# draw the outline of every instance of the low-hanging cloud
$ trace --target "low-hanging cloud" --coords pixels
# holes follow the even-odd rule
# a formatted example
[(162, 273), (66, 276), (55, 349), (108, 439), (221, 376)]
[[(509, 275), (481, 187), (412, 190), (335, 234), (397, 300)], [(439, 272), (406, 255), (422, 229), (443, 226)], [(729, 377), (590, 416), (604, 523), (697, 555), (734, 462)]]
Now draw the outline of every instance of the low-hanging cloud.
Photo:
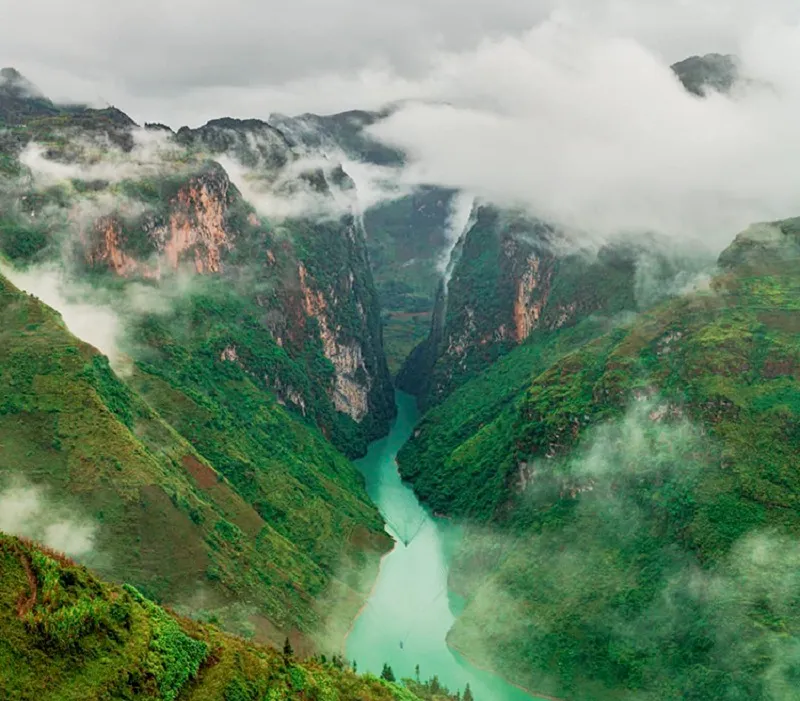
[(657, 232), (721, 247), (751, 222), (792, 216), (800, 212), (800, 191), (792, 175), (800, 149), (793, 135), (800, 108), (800, 82), (792, 68), (800, 58), (800, 26), (761, 25), (741, 45), (741, 72), (751, 80), (728, 95), (712, 93), (702, 100), (687, 92), (662, 58), (631, 37), (601, 33), (573, 17), (550, 21), (521, 37), (486, 41), (475, 52), (445, 56), (430, 79), (447, 104), (410, 104), (372, 128), (372, 134), (410, 153), (412, 180), (468, 190), (495, 203), (523, 206), (536, 215), (572, 229), (608, 237), (622, 232)]
[[(412, 187), (403, 182), (401, 171), (382, 167), (346, 158), (342, 153), (323, 155), (317, 153), (305, 155), (291, 162), (277, 173), (262, 172), (257, 168), (247, 167), (230, 154), (218, 156), (217, 160), (223, 167), (236, 187), (260, 215), (277, 222), (294, 218), (308, 218), (314, 220), (336, 219), (347, 214), (357, 215), (370, 208), (411, 193)], [(326, 190), (320, 191), (307, 180), (308, 176), (325, 178)], [(339, 182), (334, 171), (340, 167), (351, 182)]]
[(95, 524), (77, 517), (68, 510), (55, 504), (48, 493), (42, 488), (16, 480), (0, 488), (0, 531), (13, 535), (30, 538), (58, 551), (74, 557), (84, 556), (93, 549), (96, 528)]
[(118, 366), (123, 359), (119, 347), (119, 340), (122, 334), (122, 321), (110, 306), (92, 301), (95, 294), (88, 285), (70, 279), (62, 268), (55, 265), (34, 267), (27, 270), (19, 270), (6, 265), (0, 265), (0, 272), (23, 291), (40, 299), (42, 302), (60, 313), (67, 327), (75, 336), (92, 345), (106, 355), (113, 366)]
[[(212, 0), (173, 0), (170, 5), (148, 0), (130, 6), (83, 0), (80, 6), (56, 6), (48, 0), (31, 0), (5, 7), (0, 39), (4, 62), (21, 68), (52, 97), (67, 97), (104, 104), (109, 100), (132, 111), (140, 119), (197, 124), (219, 115), (220, 104), (230, 116), (266, 116), (273, 110), (293, 113), (375, 107), (394, 99), (415, 96), (440, 52), (469, 52), (488, 37), (517, 37), (555, 12), (569, 11), (593, 26), (634, 37), (669, 61), (710, 50), (738, 52), (742, 36), (763, 18), (786, 21), (796, 20), (800, 10), (793, 0), (707, 0), (702, 4), (676, 0), (492, 0), (413, 0), (400, 4), (382, 0), (300, 0), (290, 5), (258, 0), (238, 0), (223, 14)], [(20, 31), (19, 27), (37, 27), (36, 32)]]
[[(523, 508), (530, 499), (534, 519), (542, 519), (542, 527), (516, 532), (470, 525), (469, 547), (456, 562), (458, 581), (472, 599), (453, 631), (453, 641), (501, 669), (521, 675), (520, 660), (526, 659), (537, 689), (558, 695), (570, 686), (565, 679), (611, 683), (620, 698), (648, 700), (681, 695), (712, 698), (768, 698), (785, 701), (796, 698), (796, 670), (800, 660), (798, 601), (800, 594), (800, 549), (788, 533), (762, 528), (746, 531), (726, 552), (705, 549), (702, 565), (687, 537), (703, 500), (702, 486), (719, 455), (713, 438), (689, 420), (679, 407), (643, 393), (621, 417), (589, 429), (575, 450), (565, 457), (548, 457), (525, 467)], [(545, 512), (558, 500), (573, 503), (570, 509), (557, 508), (549, 519)], [(646, 670), (641, 680), (629, 686), (625, 672)], [(609, 662), (624, 672), (618, 677), (605, 676)], [(591, 631), (591, 635), (576, 635), (575, 631)], [(586, 693), (590, 685), (575, 687)]]
[(33, 140), (23, 150), (19, 157), (20, 163), (28, 170), (36, 186), (43, 187), (54, 185), (73, 179), (89, 182), (100, 181), (114, 183), (124, 180), (187, 170), (188, 166), (185, 160), (185, 149), (173, 141), (166, 131), (134, 128), (131, 132), (134, 147), (127, 153), (103, 136), (92, 138), (85, 135), (69, 134), (69, 147), (75, 157), (67, 161), (48, 157), (49, 148)]

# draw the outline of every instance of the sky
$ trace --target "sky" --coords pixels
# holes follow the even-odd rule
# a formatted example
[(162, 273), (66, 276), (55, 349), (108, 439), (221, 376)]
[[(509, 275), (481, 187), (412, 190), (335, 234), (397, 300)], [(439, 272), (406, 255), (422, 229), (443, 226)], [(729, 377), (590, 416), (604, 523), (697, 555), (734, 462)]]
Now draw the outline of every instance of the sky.
[[(456, 188), (503, 205), (522, 206), (567, 228), (601, 237), (620, 232), (655, 231), (720, 248), (749, 223), (800, 214), (794, 174), (800, 153), (795, 127), (800, 110), (800, 4), (793, 0), (392, 0), (228, 0), (181, 0), (116, 3), (99, 0), (5, 2), (0, 30), (0, 63), (16, 67), (50, 97), (116, 105), (137, 120), (196, 126), (218, 116), (250, 117), (377, 108), (393, 101), (411, 101), (373, 131), (378, 138), (401, 147), (410, 156), (404, 184), (430, 183)], [(692, 54), (736, 53), (750, 82), (730, 96), (713, 95), (702, 101), (684, 91), (668, 66)]]
[(115, 104), (138, 120), (196, 126), (216, 116), (265, 117), (270, 113), (331, 112), (357, 107), (368, 108), (406, 97), (436, 98), (435, 74), (448, 62), (466, 60), (486, 42), (519, 37), (554, 17), (568, 17), (596, 32), (633, 38), (667, 63), (694, 53), (738, 51), (757, 25), (796, 21), (800, 16), (800, 6), (792, 0), (588, 0), (295, 0), (279, 2), (275, 0), (144, 0), (134, 3), (111, 3), (106, 0), (76, 0), (60, 3), (49, 0), (3, 1), (0, 28), (0, 61), (19, 69), (49, 96)]

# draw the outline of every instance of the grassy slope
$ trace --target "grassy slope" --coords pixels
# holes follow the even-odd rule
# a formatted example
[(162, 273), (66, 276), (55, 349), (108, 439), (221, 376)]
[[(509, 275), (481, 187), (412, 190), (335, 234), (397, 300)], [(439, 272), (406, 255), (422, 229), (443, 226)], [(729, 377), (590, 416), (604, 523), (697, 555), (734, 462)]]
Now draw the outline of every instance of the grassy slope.
[(186, 701), (254, 701), (299, 698), (324, 700), (399, 701), (446, 701), (446, 694), (433, 695), (425, 686), (415, 686), (419, 697), (400, 685), (357, 675), (339, 661), (326, 662), (321, 659), (300, 659), (223, 634), (213, 626), (201, 625), (158, 607), (130, 586), (118, 587), (101, 582), (87, 570), (57, 555), (0, 533), (0, 670), (0, 698), (17, 700), (84, 701), (107, 699), (159, 699)]
[[(421, 479), (423, 486), (456, 478), (455, 497), (441, 506), (494, 522), (496, 529), (474, 531), (454, 576), (471, 601), (451, 636), (451, 642), (523, 684), (559, 695), (601, 699), (790, 699), (798, 685), (796, 643), (799, 632), (796, 536), (800, 530), (800, 324), (800, 280), (796, 245), (789, 242), (776, 256), (744, 238), (722, 258), (735, 267), (716, 278), (713, 290), (666, 303), (559, 360), (533, 379), (519, 405), (460, 433), (458, 423), (441, 407), (445, 430), (435, 427), (436, 413), (426, 419), (428, 435), (405, 450), (403, 466), (426, 459), (436, 472)], [(468, 407), (469, 385), (453, 397)], [(488, 377), (472, 382), (474, 397)], [(786, 238), (793, 236), (794, 225), (785, 225)]]
[[(191, 382), (211, 381), (201, 367), (188, 362), (177, 371), (186, 374), (178, 390), (160, 377), (139, 372), (134, 380), (162, 405), (173, 427), (113, 375), (103, 357), (68, 333), (57, 314), (0, 279), (0, 377), (7, 388), (0, 411), (0, 443), (3, 447), (3, 472), (50, 486), (65, 502), (99, 523), (98, 568), (116, 581), (131, 581), (154, 597), (175, 603), (186, 602), (201, 591), (208, 594), (209, 609), (236, 600), (255, 604), (261, 628), (277, 637), (271, 624), (308, 633), (318, 630), (324, 609), (314, 598), (344, 597), (344, 619), (358, 608), (361, 595), (333, 578), (340, 568), (358, 564), (372, 570), (386, 541), (378, 514), (369, 503), (353, 467), (317, 433), (251, 387), (241, 373), (219, 380), (219, 393), (238, 396), (237, 405), (214, 404), (198, 392), (192, 395)], [(246, 425), (256, 426), (262, 444), (244, 431)], [(232, 412), (252, 411), (249, 423)], [(289, 515), (300, 502), (304, 508)]]
[(468, 448), (469, 441), (483, 430), (492, 435), (515, 419), (518, 403), (531, 379), (559, 358), (606, 331), (610, 321), (596, 318), (554, 333), (536, 332), (529, 341), (501, 358), (488, 369), (455, 391), (445, 402), (432, 408), (426, 413), (416, 429), (414, 438), (404, 445), (398, 457), (403, 477), (413, 482), (416, 493), (437, 512), (486, 520), (493, 515), (506, 498), (504, 490), (504, 472), (497, 466), (505, 457), (494, 453), (476, 454)]

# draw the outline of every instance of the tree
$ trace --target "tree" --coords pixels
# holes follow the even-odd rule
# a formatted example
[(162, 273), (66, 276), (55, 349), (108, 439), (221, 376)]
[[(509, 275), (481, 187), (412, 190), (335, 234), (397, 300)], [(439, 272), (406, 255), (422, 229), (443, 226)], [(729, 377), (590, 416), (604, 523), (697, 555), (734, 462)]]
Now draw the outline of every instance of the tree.
[(384, 663), (382, 671), (380, 676), (383, 679), (390, 682), (395, 682), (396, 678), (392, 669), (388, 664)]
[(438, 679), (438, 675), (434, 675), (428, 682), (431, 693), (435, 695), (441, 691), (441, 687), (440, 683)]
[(284, 658), (288, 660), (293, 657), (294, 651), (292, 647), (288, 637), (286, 637), (283, 648), (283, 654)]
[(464, 692), (463, 697), (463, 701), (474, 701), (474, 698), (472, 692), (470, 688), (469, 683), (467, 683)]
[(420, 668), (419, 664), (416, 664), (415, 669), (415, 675), (417, 683), (420, 683)]

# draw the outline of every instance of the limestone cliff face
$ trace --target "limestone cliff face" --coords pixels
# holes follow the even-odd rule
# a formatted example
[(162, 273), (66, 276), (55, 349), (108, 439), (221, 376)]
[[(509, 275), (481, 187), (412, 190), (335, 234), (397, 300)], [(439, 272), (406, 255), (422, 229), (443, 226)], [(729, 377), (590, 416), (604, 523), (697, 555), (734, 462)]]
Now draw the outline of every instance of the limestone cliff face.
[(538, 327), (543, 308), (549, 295), (550, 275), (541, 276), (541, 258), (535, 254), (531, 254), (527, 259), (524, 272), (521, 277), (516, 283), (516, 295), (514, 301), (513, 316), (514, 322), (515, 340), (520, 343), (526, 340), (534, 329)]
[(552, 231), (540, 223), (507, 216), (493, 208), (482, 207), (478, 210), (474, 226), (468, 230), (455, 250), (451, 263), (452, 275), (447, 286), (441, 286), (431, 334), (427, 342), (414, 353), (399, 376), (400, 386), (422, 396), (424, 402), (437, 402), (457, 386), (505, 352), (526, 340), (544, 321), (544, 312), (549, 299), (556, 259), (548, 247)]
[(167, 263), (174, 271), (187, 254), (192, 256), (197, 273), (220, 273), (222, 251), (231, 247), (231, 235), (226, 229), (225, 216), (231, 184), (226, 174), (217, 172), (206, 177), (194, 180), (180, 190), (173, 203), (168, 225), (157, 229), (154, 234), (158, 250), (162, 252)]
[[(325, 356), (335, 368), (335, 384), (332, 397), (337, 410), (347, 414), (357, 422), (362, 422), (369, 409), (369, 393), (372, 381), (365, 364), (361, 346), (354, 340), (340, 340), (342, 328), (333, 317), (325, 294), (312, 289), (305, 266), (301, 263), (297, 268), (307, 316), (315, 318), (318, 323)], [(335, 305), (337, 301), (334, 291), (329, 291)], [(351, 273), (347, 278), (352, 287), (353, 278)]]
[(95, 266), (107, 266), (116, 274), (125, 277), (138, 273), (144, 274), (151, 272), (134, 258), (123, 251), (124, 234), (119, 220), (111, 216), (105, 216), (96, 221), (90, 236), (86, 254), (87, 262)]
[(475, 223), (456, 248), (449, 285), (441, 287), (429, 337), (412, 354), (398, 377), (400, 387), (419, 396), (424, 405), (437, 404), (459, 386), (515, 347), (528, 341), (533, 334), (554, 332), (594, 312), (613, 312), (636, 308), (635, 292), (636, 255), (628, 245), (608, 246), (597, 252), (569, 251), (561, 235), (545, 224), (525, 216), (484, 206), (478, 210)]
[[(283, 403), (316, 423), (338, 445), (357, 454), (386, 428), (393, 413), (393, 391), (383, 351), (379, 308), (367, 256), (363, 230), (357, 217), (349, 213), (323, 221), (286, 219), (278, 228), (262, 218), (244, 200), (221, 165), (209, 163), (174, 189), (172, 194), (134, 219), (122, 212), (99, 219), (84, 236), (84, 256), (88, 264), (126, 278), (165, 280), (176, 271), (225, 278), (259, 310), (261, 326), (285, 355), (288, 370), (272, 367), (266, 373), (256, 368), (248, 358), (265, 354), (230, 342), (219, 348), (219, 361), (233, 363), (265, 383)], [(320, 184), (320, 197), (326, 197), (327, 175), (320, 170), (307, 176)], [(353, 423), (351, 429), (336, 414)]]
[(88, 263), (95, 266), (106, 266), (118, 275), (125, 277), (137, 276), (149, 278), (159, 278), (184, 266), (192, 267), (197, 274), (221, 273), (223, 252), (232, 248), (236, 233), (226, 224), (226, 214), (234, 190), (225, 171), (219, 167), (209, 168), (188, 179), (173, 198), (164, 203), (166, 214), (156, 214), (150, 211), (130, 221), (125, 212), (102, 217), (95, 222), (88, 235), (84, 235), (85, 256)]

